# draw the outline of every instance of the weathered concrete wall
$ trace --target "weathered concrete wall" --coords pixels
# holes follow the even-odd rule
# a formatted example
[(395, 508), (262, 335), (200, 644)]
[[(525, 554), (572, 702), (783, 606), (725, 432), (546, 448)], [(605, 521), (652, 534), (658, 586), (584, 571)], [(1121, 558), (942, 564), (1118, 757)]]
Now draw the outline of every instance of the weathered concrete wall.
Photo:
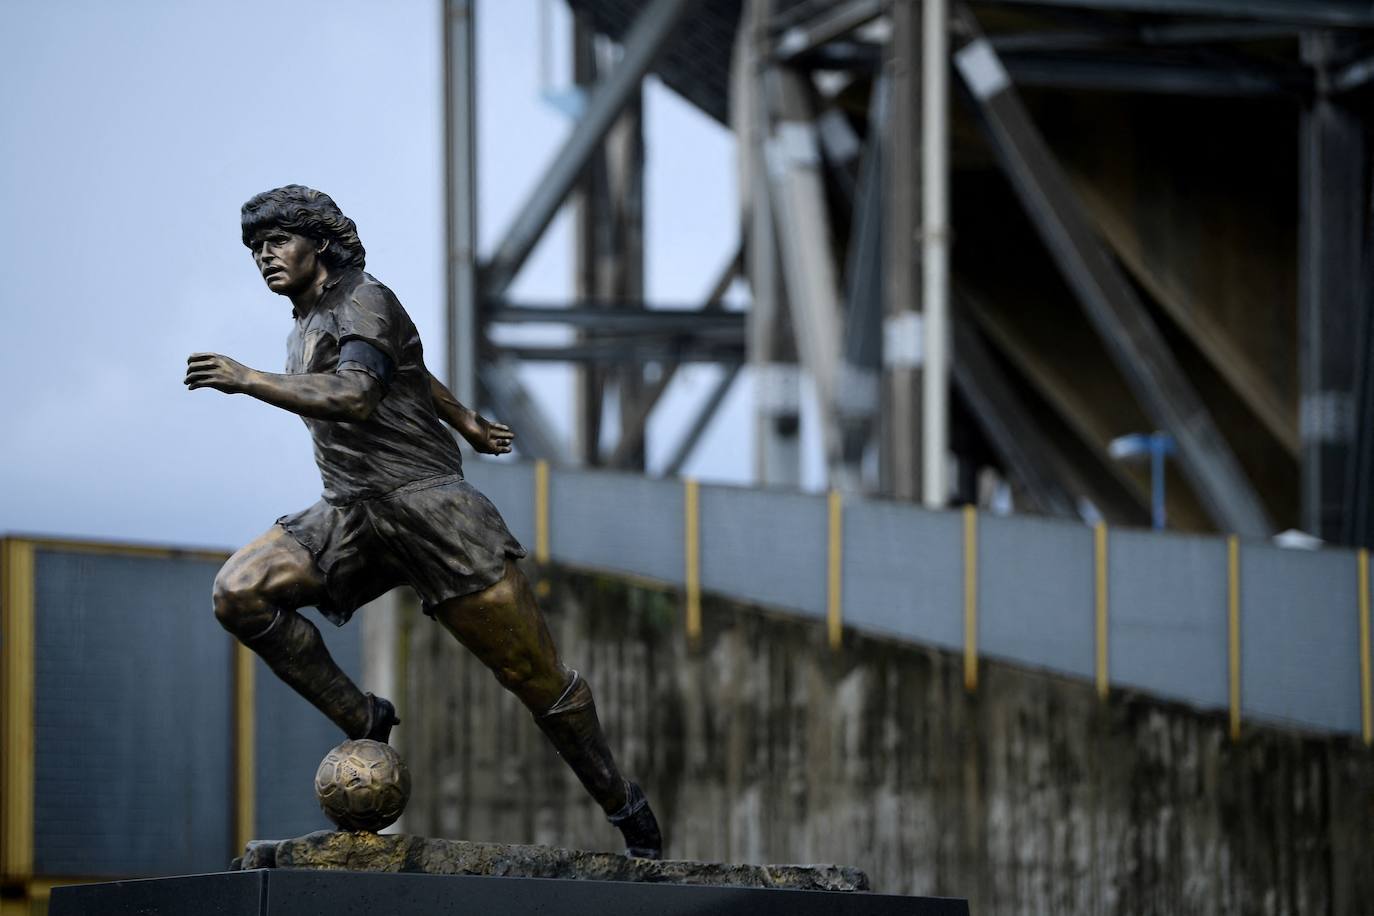
[[(1249, 728), (1239, 744), (1227, 741), (1224, 718), (1121, 694), (1101, 704), (1089, 685), (984, 662), (977, 694), (965, 693), (959, 657), (846, 632), (845, 650), (834, 654), (825, 647), (823, 627), (708, 598), (700, 648), (685, 644), (678, 595), (609, 578), (557, 571), (545, 607), (565, 658), (590, 679), (616, 755), (647, 790), (662, 821), (671, 856), (753, 862), (838, 862), (866, 868), (879, 891), (968, 896), (976, 914), (1083, 913), (1367, 913), (1374, 910), (1374, 756), (1356, 743)], [(437, 626), (412, 611), (402, 640), (406, 722), (400, 740), (414, 777), (414, 797), (404, 825), (409, 832), (457, 838), (615, 849), (618, 839), (518, 705)]]

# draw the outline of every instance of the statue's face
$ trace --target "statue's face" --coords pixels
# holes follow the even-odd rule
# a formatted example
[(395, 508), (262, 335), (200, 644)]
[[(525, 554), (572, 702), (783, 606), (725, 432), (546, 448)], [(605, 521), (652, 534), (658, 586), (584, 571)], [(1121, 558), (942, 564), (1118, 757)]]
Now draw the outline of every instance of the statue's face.
[(283, 296), (294, 296), (306, 291), (316, 279), (320, 268), (319, 255), (325, 246), (322, 242), (272, 226), (251, 237), (253, 258), (269, 289)]

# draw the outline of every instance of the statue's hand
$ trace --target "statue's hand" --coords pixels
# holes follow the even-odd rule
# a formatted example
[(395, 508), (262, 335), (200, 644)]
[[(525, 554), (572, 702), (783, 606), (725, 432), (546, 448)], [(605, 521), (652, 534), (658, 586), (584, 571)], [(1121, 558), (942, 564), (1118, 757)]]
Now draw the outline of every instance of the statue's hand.
[(511, 451), (514, 432), (506, 425), (490, 421), (480, 416), (474, 411), (470, 411), (460, 427), (460, 432), (473, 448), (480, 453), (495, 455), (505, 454)]
[(244, 391), (253, 371), (247, 367), (228, 357), (211, 353), (195, 353), (186, 360), (188, 365), (184, 383), (191, 390), (208, 387), (227, 393), (239, 393)]

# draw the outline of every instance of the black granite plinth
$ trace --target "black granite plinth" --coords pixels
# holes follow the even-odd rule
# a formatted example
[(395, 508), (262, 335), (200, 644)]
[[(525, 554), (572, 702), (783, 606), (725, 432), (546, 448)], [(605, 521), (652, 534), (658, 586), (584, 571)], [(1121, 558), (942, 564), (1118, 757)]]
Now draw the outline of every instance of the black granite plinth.
[(812, 891), (533, 878), (339, 872), (281, 869), (265, 869), (206, 875), (103, 883), (53, 889), (49, 916), (308, 916), (464, 916), (534, 916), (609, 916), (699, 916), (704, 913), (773, 916), (968, 916), (967, 904), (963, 900), (903, 897), (857, 892)]

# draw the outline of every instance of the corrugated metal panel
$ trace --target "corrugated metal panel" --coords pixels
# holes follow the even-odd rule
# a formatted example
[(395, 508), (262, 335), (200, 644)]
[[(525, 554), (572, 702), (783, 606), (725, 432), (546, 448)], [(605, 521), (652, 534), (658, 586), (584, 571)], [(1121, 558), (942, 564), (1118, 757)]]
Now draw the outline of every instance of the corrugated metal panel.
[(963, 639), (962, 518), (956, 513), (927, 513), (904, 504), (852, 499), (845, 504), (842, 588), (844, 624), (953, 649), (961, 647)]
[(1267, 545), (1243, 543), (1240, 554), (1241, 584), (1241, 693), (1243, 718), (1269, 719), (1358, 733), (1361, 727), (1358, 610), (1356, 554), (1334, 550), (1311, 551), (1287, 550)]
[[(320, 761), (328, 751), (347, 737), (332, 723), (282, 681), (260, 660), (256, 660), (254, 670), (256, 733), (256, 835), (262, 838), (288, 838), (323, 829), (334, 829), (319, 808), (314, 796), (313, 779)], [(361, 674), (361, 643), (362, 621), (356, 618), (340, 629), (310, 610), (302, 611), (318, 626), (334, 658), (357, 684)]]
[(980, 652), (989, 656), (1005, 658), (1075, 676), (1092, 678), (1095, 670), (1095, 642), (1093, 584), (1093, 534), (1084, 525), (1027, 516), (1005, 518), (985, 515), (979, 517), (978, 610)]
[(1162, 536), (1149, 531), (1112, 531), (1109, 536), (1109, 671), (1112, 684), (1137, 688), (1204, 707), (1225, 708), (1228, 703), (1226, 545), (1221, 539), (1180, 535)]
[(108, 555), (39, 547), (35, 555), (36, 670), (35, 675), (35, 868), (40, 875), (145, 875), (223, 870), (229, 858), (232, 787), (229, 752), (232, 642), (211, 616), (210, 597), (217, 561)]
[(550, 479), (550, 549), (554, 558), (562, 562), (650, 577), (676, 584), (683, 584), (685, 567), (683, 490), (681, 482), (655, 480), (635, 475), (579, 470), (556, 470)]
[(701, 577), (704, 590), (816, 616), (824, 616), (826, 600), (827, 510), (825, 497), (793, 493), (705, 486), (701, 487)]

